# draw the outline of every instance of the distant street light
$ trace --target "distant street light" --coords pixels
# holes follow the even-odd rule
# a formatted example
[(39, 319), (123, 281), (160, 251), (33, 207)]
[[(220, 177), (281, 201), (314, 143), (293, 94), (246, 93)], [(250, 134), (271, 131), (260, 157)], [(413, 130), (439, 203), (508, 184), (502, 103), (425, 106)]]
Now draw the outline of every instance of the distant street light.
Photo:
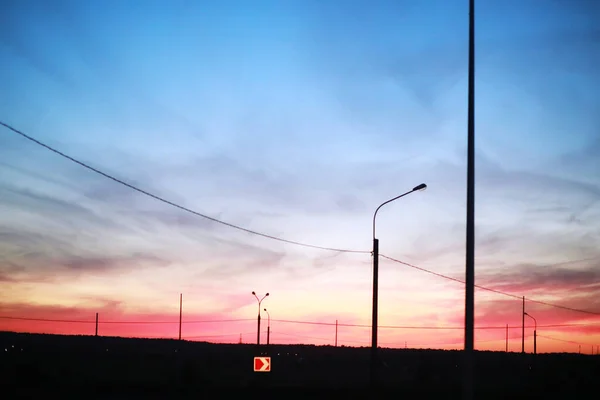
[(269, 346), (270, 342), (270, 314), (265, 307), (264, 310), (267, 313), (268, 317), (268, 321), (267, 338), (267, 346)]
[(537, 332), (537, 322), (535, 318), (526, 312), (523, 314), (533, 319), (534, 323), (534, 354), (538, 353), (537, 352), (536, 346)]
[(372, 297), (372, 341), (370, 367), (370, 378), (371, 386), (375, 386), (378, 365), (377, 362), (377, 345), (378, 323), (378, 272), (379, 250), (379, 243), (376, 237), (376, 217), (379, 209), (385, 205), (416, 191), (421, 191), (427, 188), (426, 184), (422, 183), (411, 190), (387, 201), (381, 204), (375, 211), (373, 217), (373, 279), (372, 288), (373, 292)]
[(258, 307), (257, 328), (257, 345), (260, 345), (260, 333), (261, 313), (261, 304), (264, 299), (268, 296), (269, 296), (269, 293), (266, 293), (263, 297), (259, 299), (255, 292), (253, 290), (252, 295), (254, 295), (258, 302)]

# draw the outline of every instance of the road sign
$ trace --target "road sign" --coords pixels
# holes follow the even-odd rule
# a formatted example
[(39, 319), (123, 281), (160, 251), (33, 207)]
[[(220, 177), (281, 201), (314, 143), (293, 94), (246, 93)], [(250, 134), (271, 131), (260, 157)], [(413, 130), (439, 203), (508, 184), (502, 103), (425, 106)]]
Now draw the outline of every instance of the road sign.
[(271, 370), (271, 357), (254, 357), (254, 372), (270, 372)]

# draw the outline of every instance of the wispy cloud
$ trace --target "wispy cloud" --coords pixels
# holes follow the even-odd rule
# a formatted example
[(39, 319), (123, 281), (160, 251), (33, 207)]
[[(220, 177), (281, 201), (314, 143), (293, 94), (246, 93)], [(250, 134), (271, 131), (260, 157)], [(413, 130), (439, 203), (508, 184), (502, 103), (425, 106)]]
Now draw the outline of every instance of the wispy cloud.
[[(20, 2), (7, 3), (0, 16), (5, 61), (0, 77), (9, 86), (0, 93), (0, 104), (8, 123), (109, 174), (187, 208), (256, 231), (304, 243), (357, 250), (370, 249), (372, 216), (376, 206), (424, 181), (429, 189), (407, 197), (381, 211), (376, 227), (382, 253), (460, 279), (464, 277), (466, 150), (466, 7), (441, 0), (424, 5), (419, 2), (385, 2), (376, 4), (306, 3), (254, 7), (240, 1), (234, 14), (222, 6), (175, 5), (144, 5), (141, 19), (139, 8), (116, 0), (111, 7), (64, 3), (30, 7)], [(80, 312), (93, 315), (92, 308), (113, 315), (161, 314), (184, 291), (189, 309), (255, 315), (251, 290), (271, 291), (274, 314), (365, 321), (370, 313), (370, 254), (341, 254), (302, 247), (242, 232), (150, 198), (85, 169), (4, 129), (0, 134), (0, 200), (3, 218), (0, 224), (0, 281), (3, 305), (30, 301), (32, 314)], [(600, 197), (597, 102), (597, 35), (591, 2), (549, 2), (544, 6), (519, 3), (520, 14), (511, 12), (518, 2), (497, 4), (482, 4), (478, 10), (477, 90), (476, 229), (477, 283), (513, 293), (592, 310), (597, 309), (597, 265), (586, 260), (600, 257)], [(461, 313), (458, 284), (387, 262), (382, 270), (384, 304), (412, 305), (385, 308), (382, 320), (440, 323)], [(520, 304), (493, 300), (492, 294), (477, 291), (479, 319), (518, 325)], [(531, 308), (544, 320), (577, 321), (572, 311)], [(331, 337), (330, 326), (303, 331), (307, 336)], [(368, 340), (368, 330), (348, 330), (349, 340)], [(420, 335), (386, 334), (390, 340), (406, 335), (414, 344)], [(59, 311), (44, 309), (44, 305), (70, 308)]]
[(574, 260), (553, 265), (537, 264), (525, 264), (503, 268), (479, 274), (478, 281), (481, 285), (511, 293), (519, 293), (535, 295), (540, 294), (546, 296), (558, 295), (570, 297), (575, 290), (579, 296), (586, 296), (593, 297), (597, 295), (600, 288), (595, 286), (600, 285), (600, 255), (592, 259)]

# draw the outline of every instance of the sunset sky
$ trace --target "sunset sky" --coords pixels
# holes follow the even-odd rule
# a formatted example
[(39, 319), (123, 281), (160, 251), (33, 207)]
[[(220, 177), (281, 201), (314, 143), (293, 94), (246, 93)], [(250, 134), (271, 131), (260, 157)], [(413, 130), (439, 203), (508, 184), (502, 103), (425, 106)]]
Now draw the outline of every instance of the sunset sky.
[[(336, 319), (338, 326), (338, 345), (370, 345), (371, 291), (371, 220), (377, 205), (425, 181), (429, 187), (386, 206), (378, 213), (377, 228), (381, 254), (451, 278), (464, 280), (465, 250), (468, 2), (455, 0), (83, 1), (12, 0), (0, 3), (0, 121), (108, 174), (186, 208), (264, 234), (318, 246), (366, 251), (362, 253), (342, 253), (293, 245), (236, 230), (150, 198), (84, 168), (0, 126), (0, 330), (93, 334), (95, 313), (99, 313), (101, 335), (176, 337), (178, 333), (179, 293), (183, 293), (183, 338), (221, 342), (255, 341), (257, 302), (250, 292), (271, 294), (262, 304), (271, 312), (271, 343), (334, 344)], [(505, 349), (505, 326), (509, 324), (510, 350), (521, 351), (521, 296), (527, 297), (526, 310), (538, 320), (538, 351), (592, 351), (600, 342), (600, 83), (600, 31), (597, 27), (600, 2), (581, 0), (478, 1), (476, 24), (476, 283), (506, 294), (476, 289), (476, 349)], [(394, 347), (463, 348), (464, 284), (383, 258), (380, 263), (380, 345)], [(526, 351), (532, 351), (533, 321), (527, 318)]]

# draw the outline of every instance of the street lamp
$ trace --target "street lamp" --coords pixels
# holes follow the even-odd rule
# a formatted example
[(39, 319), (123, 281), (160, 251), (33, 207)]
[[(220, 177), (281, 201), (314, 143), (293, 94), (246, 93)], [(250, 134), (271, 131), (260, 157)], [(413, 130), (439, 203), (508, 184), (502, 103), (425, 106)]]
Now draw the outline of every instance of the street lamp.
[(268, 321), (267, 338), (267, 346), (269, 345), (270, 341), (270, 314), (265, 307), (264, 310), (267, 313), (268, 317)]
[(534, 323), (534, 353), (535, 355), (537, 350), (536, 348), (537, 330), (537, 322), (535, 318), (526, 312), (523, 314), (533, 319)]
[(376, 236), (376, 217), (379, 209), (385, 205), (403, 197), (413, 192), (425, 190), (428, 186), (423, 183), (410, 190), (381, 204), (375, 211), (373, 217), (373, 271), (372, 318), (372, 344), (371, 349), (370, 372), (371, 386), (375, 385), (377, 362), (377, 345), (378, 323), (378, 272), (379, 250), (379, 242)]
[(260, 332), (261, 312), (261, 304), (264, 299), (268, 296), (269, 296), (269, 293), (266, 293), (260, 300), (254, 291), (251, 293), (254, 295), (258, 302), (258, 308), (257, 327), (257, 345), (260, 345)]

